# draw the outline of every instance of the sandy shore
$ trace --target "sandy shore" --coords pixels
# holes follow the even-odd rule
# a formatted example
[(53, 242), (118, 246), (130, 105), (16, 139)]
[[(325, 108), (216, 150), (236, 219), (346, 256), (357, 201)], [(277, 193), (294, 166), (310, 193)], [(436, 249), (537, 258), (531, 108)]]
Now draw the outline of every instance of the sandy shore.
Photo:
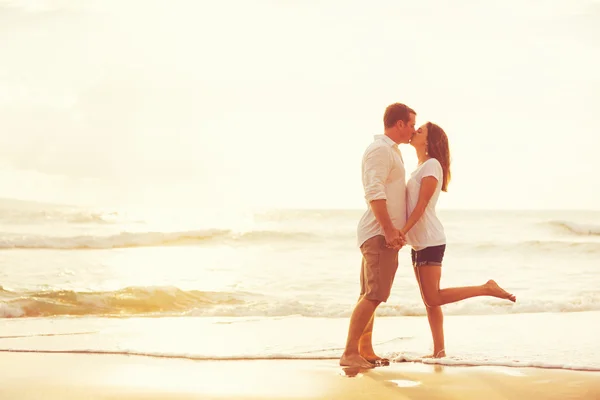
[(525, 399), (600, 399), (600, 373), (526, 368), (437, 366), (414, 363), (398, 363), (368, 371), (343, 371), (334, 360), (314, 360), (196, 361), (181, 359), (165, 359), (135, 356), (23, 353), (0, 353), (0, 400), (61, 399), (381, 399), (427, 399), (431, 400), (480, 399), (490, 400)]

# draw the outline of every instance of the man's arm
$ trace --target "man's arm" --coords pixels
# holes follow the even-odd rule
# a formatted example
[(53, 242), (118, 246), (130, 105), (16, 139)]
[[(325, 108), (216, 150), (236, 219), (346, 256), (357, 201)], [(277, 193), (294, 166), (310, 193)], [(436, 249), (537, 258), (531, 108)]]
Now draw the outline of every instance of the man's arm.
[(385, 198), (371, 201), (370, 205), (376, 219), (384, 231), (386, 242), (389, 247), (400, 249), (405, 243), (403, 234), (401, 235), (400, 231), (394, 227), (388, 212)]
[(387, 209), (387, 197), (385, 191), (385, 183), (392, 167), (392, 159), (387, 148), (381, 146), (373, 149), (366, 154), (363, 163), (363, 184), (365, 192), (365, 197), (369, 204), (378, 222), (383, 229), (387, 245), (394, 248), (401, 248), (404, 243), (403, 236), (393, 225)]

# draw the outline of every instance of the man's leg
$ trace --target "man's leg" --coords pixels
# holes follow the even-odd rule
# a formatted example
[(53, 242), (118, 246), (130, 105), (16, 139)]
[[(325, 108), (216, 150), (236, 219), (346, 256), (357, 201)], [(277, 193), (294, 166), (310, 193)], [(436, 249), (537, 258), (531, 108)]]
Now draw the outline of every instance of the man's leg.
[(380, 302), (378, 301), (366, 299), (363, 295), (356, 305), (351, 317), (346, 346), (344, 353), (340, 360), (340, 365), (367, 368), (371, 368), (374, 366), (362, 357), (359, 352), (359, 341), (369, 323), (372, 319), (376, 309)]
[[(377, 279), (378, 279), (376, 298), (381, 299), (381, 302), (385, 302), (389, 297), (393, 283), (398, 264), (398, 251), (385, 247), (385, 241), (381, 241), (379, 250)], [(375, 353), (373, 348), (372, 337), (375, 315), (374, 313), (372, 317), (367, 325), (359, 341), (359, 352), (363, 358), (372, 363), (383, 360)], [(390, 360), (384, 360), (388, 362)]]
[(365, 362), (376, 361), (381, 358), (375, 355), (372, 344), (372, 334), (375, 310), (382, 301), (386, 301), (389, 296), (397, 267), (398, 251), (387, 247), (383, 236), (378, 235), (367, 240), (361, 247), (363, 258), (361, 272), (361, 295), (351, 317), (346, 348), (340, 361), (340, 365), (348, 365), (349, 363), (366, 365)]
[(363, 358), (372, 363), (380, 359), (375, 353), (373, 348), (372, 339), (372, 335), (374, 323), (375, 314), (373, 314), (361, 336), (359, 340), (359, 352)]

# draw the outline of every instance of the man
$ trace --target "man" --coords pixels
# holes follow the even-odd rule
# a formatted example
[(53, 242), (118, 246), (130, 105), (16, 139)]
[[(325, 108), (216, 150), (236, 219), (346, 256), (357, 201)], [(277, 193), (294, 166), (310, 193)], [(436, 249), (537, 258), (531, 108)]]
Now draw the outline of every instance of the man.
[(375, 136), (374, 142), (365, 150), (362, 162), (362, 180), (368, 207), (358, 224), (358, 242), (363, 256), (360, 277), (361, 290), (359, 299), (351, 316), (346, 346), (340, 361), (341, 366), (368, 368), (387, 362), (375, 354), (372, 344), (372, 334), (375, 310), (381, 302), (387, 302), (398, 265), (398, 251), (406, 242), (400, 231), (406, 221), (406, 209), (405, 196), (406, 188), (404, 163), (398, 147), (398, 143), (408, 143), (415, 132), (415, 111), (403, 104), (395, 103), (387, 107), (384, 114), (384, 134)]

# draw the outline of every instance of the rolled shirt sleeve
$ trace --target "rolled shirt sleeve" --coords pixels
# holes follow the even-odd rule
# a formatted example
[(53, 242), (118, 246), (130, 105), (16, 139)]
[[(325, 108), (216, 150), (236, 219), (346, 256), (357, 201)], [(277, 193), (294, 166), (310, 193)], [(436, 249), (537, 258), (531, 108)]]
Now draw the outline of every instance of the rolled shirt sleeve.
[(365, 194), (365, 199), (369, 202), (376, 200), (387, 199), (385, 188), (385, 184), (392, 167), (392, 158), (390, 154), (391, 148), (388, 146), (378, 146), (366, 152), (363, 158), (362, 173), (363, 186)]

